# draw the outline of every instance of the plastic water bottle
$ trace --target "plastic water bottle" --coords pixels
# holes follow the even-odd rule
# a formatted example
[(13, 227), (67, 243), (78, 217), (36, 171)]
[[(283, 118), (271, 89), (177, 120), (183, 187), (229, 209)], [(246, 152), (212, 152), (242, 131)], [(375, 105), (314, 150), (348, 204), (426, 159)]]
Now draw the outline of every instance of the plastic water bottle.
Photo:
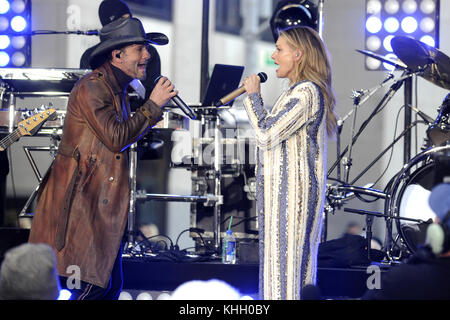
[(236, 262), (236, 240), (232, 233), (232, 232), (229, 228), (226, 233), (226, 235), (223, 240), (222, 263), (226, 264), (235, 264)]

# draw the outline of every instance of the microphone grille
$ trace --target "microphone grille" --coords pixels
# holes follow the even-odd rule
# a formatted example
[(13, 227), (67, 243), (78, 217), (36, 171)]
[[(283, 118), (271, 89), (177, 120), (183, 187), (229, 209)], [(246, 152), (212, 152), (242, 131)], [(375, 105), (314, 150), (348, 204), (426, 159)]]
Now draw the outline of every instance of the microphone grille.
[(268, 78), (266, 74), (267, 73), (261, 72), (259, 73), (258, 74), (258, 75), (260, 79), (261, 83), (267, 82), (266, 81)]

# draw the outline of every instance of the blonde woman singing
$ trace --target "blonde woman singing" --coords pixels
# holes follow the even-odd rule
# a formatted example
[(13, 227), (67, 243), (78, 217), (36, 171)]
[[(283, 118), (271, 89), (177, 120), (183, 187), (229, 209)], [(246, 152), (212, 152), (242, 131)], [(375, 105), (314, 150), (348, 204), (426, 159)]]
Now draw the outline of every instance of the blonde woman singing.
[(265, 110), (260, 93), (260, 78), (254, 74), (244, 79), (244, 86), (248, 95), (244, 102), (251, 124), (255, 131), (258, 146), (256, 171), (257, 181), (257, 205), (259, 224), (260, 259), (259, 290), (262, 299), (301, 299), (301, 292), (304, 285), (316, 284), (317, 256), (322, 224), (322, 214), (325, 200), (327, 135), (332, 135), (336, 127), (336, 117), (334, 111), (335, 99), (331, 83), (331, 72), (330, 63), (326, 48), (316, 31), (306, 26), (280, 32), (272, 58), (278, 67), (276, 73), (278, 78), (287, 78), (290, 82), (290, 86), (279, 98), (269, 113)]

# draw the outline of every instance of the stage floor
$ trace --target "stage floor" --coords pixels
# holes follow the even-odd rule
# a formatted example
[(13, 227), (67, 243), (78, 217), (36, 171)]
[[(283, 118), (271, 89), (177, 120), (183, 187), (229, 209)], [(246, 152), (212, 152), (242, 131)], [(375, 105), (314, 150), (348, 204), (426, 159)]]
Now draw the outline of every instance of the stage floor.
[[(258, 284), (259, 264), (223, 264), (218, 261), (184, 262), (158, 261), (145, 258), (133, 258), (123, 257), (124, 288), (129, 290), (170, 292), (175, 290), (180, 285), (191, 280), (204, 280), (217, 279), (225, 282), (239, 290), (241, 294), (258, 296)], [(367, 289), (367, 278), (373, 274), (364, 266), (359, 267), (355, 266), (350, 268), (318, 268), (317, 282), (322, 298), (333, 299), (359, 299)], [(385, 272), (386, 268), (380, 268), (381, 273)]]

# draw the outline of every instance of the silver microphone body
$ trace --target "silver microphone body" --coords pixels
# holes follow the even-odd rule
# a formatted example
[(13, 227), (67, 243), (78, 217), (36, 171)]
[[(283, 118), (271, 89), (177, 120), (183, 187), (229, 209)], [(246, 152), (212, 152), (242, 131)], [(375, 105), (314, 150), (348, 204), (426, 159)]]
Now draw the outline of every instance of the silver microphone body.
[[(229, 103), (242, 94), (246, 91), (244, 86), (241, 86), (220, 99), (216, 104), (217, 107), (225, 105)], [(266, 73), (262, 72), (258, 73), (261, 83), (263, 83), (267, 80), (267, 76)]]

